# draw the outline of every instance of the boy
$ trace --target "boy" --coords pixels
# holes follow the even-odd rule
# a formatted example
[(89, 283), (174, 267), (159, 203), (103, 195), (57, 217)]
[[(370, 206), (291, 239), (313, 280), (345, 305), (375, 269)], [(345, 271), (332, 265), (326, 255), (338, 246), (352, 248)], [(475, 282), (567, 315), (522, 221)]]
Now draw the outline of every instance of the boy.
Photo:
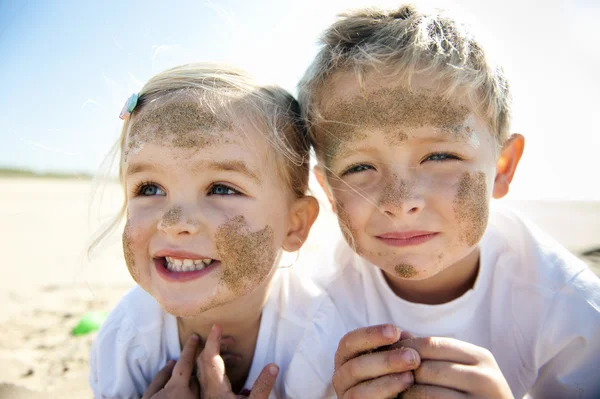
[[(300, 100), (309, 124), (318, 162), (315, 172), (337, 215), (345, 241), (339, 245), (332, 260), (337, 272), (322, 283), (342, 314), (340, 321), (333, 317), (318, 321), (312, 338), (306, 337), (305, 350), (314, 350), (316, 359), (329, 349), (339, 328), (352, 331), (343, 337), (336, 352), (333, 385), (338, 397), (392, 397), (409, 386), (403, 397), (543, 397), (594, 397), (600, 393), (596, 367), (600, 358), (600, 282), (587, 266), (530, 224), (509, 211), (490, 211), (490, 199), (506, 196), (524, 148), (524, 137), (510, 133), (510, 89), (501, 69), (491, 63), (482, 47), (461, 24), (439, 12), (427, 14), (410, 5), (388, 12), (370, 9), (346, 14), (323, 34), (323, 46), (299, 85)], [(309, 364), (328, 389), (326, 373), (332, 371), (325, 361), (317, 359)], [(402, 338), (400, 329), (414, 333), (421, 338)]]

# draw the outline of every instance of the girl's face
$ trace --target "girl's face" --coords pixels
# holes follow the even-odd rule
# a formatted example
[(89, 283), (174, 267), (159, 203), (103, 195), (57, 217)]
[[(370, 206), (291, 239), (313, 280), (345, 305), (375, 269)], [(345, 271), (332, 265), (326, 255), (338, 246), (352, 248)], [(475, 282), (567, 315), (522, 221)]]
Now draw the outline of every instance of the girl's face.
[(135, 281), (155, 298), (165, 310), (177, 316), (191, 316), (239, 298), (266, 284), (274, 272), (280, 249), (287, 233), (290, 205), (293, 201), (285, 183), (277, 173), (276, 161), (269, 155), (272, 150), (261, 133), (250, 123), (235, 126), (198, 111), (197, 105), (172, 101), (141, 112), (133, 117), (124, 155), (125, 180), (127, 195), (127, 221), (123, 236), (124, 253), (128, 268)]

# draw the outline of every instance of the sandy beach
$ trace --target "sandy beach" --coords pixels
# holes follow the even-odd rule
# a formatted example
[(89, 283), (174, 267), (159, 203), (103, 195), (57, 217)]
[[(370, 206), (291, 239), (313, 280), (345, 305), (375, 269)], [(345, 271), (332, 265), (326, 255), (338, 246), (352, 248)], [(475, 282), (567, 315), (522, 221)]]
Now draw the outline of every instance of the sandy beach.
[[(113, 234), (90, 260), (86, 256), (86, 248), (93, 231), (115, 214), (122, 198), (119, 186), (113, 182), (105, 186), (103, 206), (90, 217), (89, 210), (93, 184), (86, 180), (61, 180), (26, 178), (0, 178), (0, 223), (3, 233), (0, 249), (7, 257), (1, 265), (0, 294), (3, 305), (0, 314), (0, 398), (39, 398), (48, 396), (40, 392), (53, 392), (52, 397), (69, 398), (86, 398), (93, 397), (87, 386), (88, 364), (88, 350), (96, 334), (75, 337), (69, 333), (84, 314), (90, 311), (109, 311), (133, 284), (122, 259), (119, 234)], [(600, 247), (600, 202), (565, 203), (561, 202), (521, 202), (510, 203), (577, 254)], [(305, 254), (319, 250), (331, 232), (337, 228), (328, 207), (323, 203), (321, 216), (312, 231), (310, 239), (302, 250)], [(600, 260), (598, 254), (586, 258), (599, 274)]]

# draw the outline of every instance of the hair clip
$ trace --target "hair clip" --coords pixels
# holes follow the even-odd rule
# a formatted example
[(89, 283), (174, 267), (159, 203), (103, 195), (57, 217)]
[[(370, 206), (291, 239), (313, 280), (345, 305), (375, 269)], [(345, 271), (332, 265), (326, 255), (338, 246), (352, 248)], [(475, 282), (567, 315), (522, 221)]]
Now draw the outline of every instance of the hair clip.
[(138, 93), (133, 93), (128, 99), (122, 109), (119, 115), (119, 118), (123, 120), (128, 119), (136, 106), (138, 101)]

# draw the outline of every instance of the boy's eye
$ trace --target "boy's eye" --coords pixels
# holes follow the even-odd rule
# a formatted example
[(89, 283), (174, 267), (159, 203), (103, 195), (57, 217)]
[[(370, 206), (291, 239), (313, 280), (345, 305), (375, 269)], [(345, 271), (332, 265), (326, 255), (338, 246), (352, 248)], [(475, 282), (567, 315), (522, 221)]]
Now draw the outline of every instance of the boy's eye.
[(209, 191), (209, 195), (236, 195), (240, 194), (239, 192), (225, 185), (221, 184), (216, 184), (212, 186), (211, 187)]
[(345, 170), (342, 174), (342, 176), (349, 175), (347, 174), (352, 174), (362, 172), (371, 169), (375, 169), (372, 166), (364, 164), (360, 164), (352, 166), (351, 167)]
[(441, 161), (456, 160), (460, 160), (461, 158), (455, 155), (448, 153), (435, 153), (428, 155), (423, 161), (423, 162), (428, 161), (436, 161), (440, 162)]
[(155, 184), (151, 183), (145, 183), (141, 185), (140, 186), (137, 191), (138, 195), (145, 196), (154, 196), (158, 195), (160, 196), (164, 196), (167, 194), (160, 187)]

